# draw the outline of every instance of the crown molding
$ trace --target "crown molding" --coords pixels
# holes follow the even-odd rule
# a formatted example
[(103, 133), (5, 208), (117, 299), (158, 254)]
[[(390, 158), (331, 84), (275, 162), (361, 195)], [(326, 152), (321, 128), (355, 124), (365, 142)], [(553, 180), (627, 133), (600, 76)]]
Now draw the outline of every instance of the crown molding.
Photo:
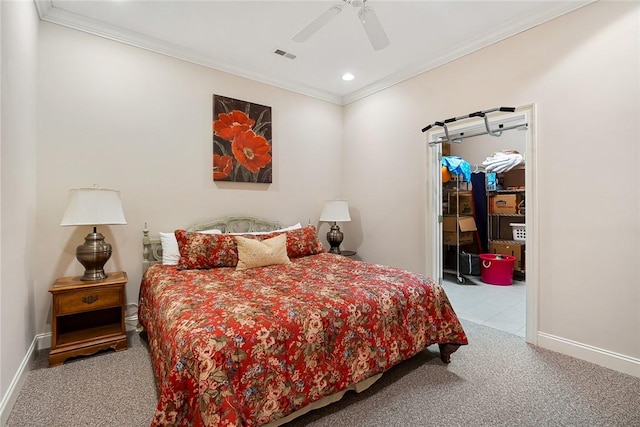
[(412, 68), (400, 71), (359, 90), (343, 96), (341, 105), (347, 105), (419, 75), (428, 71), (511, 37), (574, 11), (598, 0), (585, 0), (572, 2), (557, 2), (554, 8), (548, 9), (541, 13), (529, 15), (526, 19), (513, 20), (481, 37), (477, 38), (471, 43), (460, 44), (454, 49), (450, 50), (444, 54), (419, 64)]
[(470, 43), (462, 44), (435, 58), (430, 59), (415, 66), (390, 75), (368, 86), (343, 96), (337, 95), (308, 86), (274, 78), (259, 73), (218, 61), (184, 47), (169, 43), (96, 20), (90, 19), (53, 6), (52, 0), (34, 0), (41, 20), (56, 24), (182, 60), (301, 94), (339, 105), (347, 105), (469, 54), (576, 10), (597, 0), (568, 1), (554, 3), (554, 7), (539, 13), (530, 15), (523, 19), (510, 21)]
[(219, 62), (184, 47), (176, 45), (150, 37), (96, 20), (84, 17), (53, 6), (51, 0), (34, 0), (41, 20), (136, 47), (199, 65), (284, 89), (339, 105), (342, 105), (342, 97), (304, 85), (294, 84), (281, 80), (276, 79), (238, 67), (228, 64)]

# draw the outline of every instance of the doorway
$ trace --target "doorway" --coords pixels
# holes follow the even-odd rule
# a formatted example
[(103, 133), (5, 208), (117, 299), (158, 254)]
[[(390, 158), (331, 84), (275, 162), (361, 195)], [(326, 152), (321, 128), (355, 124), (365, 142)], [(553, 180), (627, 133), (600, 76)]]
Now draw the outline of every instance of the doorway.
[[(512, 113), (493, 113), (489, 119), (490, 129), (497, 129), (501, 124), (507, 128), (512, 124), (527, 123), (526, 130), (507, 130), (499, 137), (487, 135), (465, 139), (458, 144), (451, 144), (451, 155), (470, 159), (470, 164), (481, 164), (483, 160), (494, 152), (509, 148), (518, 147), (524, 155), (526, 163), (525, 176), (526, 192), (525, 196), (526, 250), (524, 263), (527, 267), (526, 274), (526, 290), (523, 283), (520, 290), (524, 290), (525, 330), (521, 333), (529, 343), (536, 344), (537, 326), (537, 282), (538, 278), (536, 217), (536, 158), (535, 104), (519, 107)], [(427, 144), (427, 218), (428, 252), (431, 256), (427, 263), (431, 270), (430, 274), (446, 287), (456, 286), (449, 291), (453, 301), (456, 292), (469, 292), (469, 286), (457, 284), (455, 275), (452, 279), (444, 274), (443, 267), (444, 254), (443, 249), (442, 217), (443, 213), (442, 206), (443, 195), (441, 166), (442, 144)], [(449, 135), (474, 135), (486, 127), (483, 119), (468, 119), (456, 126), (448, 126)], [(436, 127), (427, 132), (427, 142), (437, 141), (445, 134), (443, 129)], [(490, 293), (500, 291), (501, 286), (484, 285), (484, 290)], [(482, 288), (470, 289), (481, 298), (490, 298), (481, 294)], [(478, 277), (470, 280), (480, 281)], [(447, 279), (454, 280), (447, 284)], [(510, 292), (516, 292), (514, 287)]]

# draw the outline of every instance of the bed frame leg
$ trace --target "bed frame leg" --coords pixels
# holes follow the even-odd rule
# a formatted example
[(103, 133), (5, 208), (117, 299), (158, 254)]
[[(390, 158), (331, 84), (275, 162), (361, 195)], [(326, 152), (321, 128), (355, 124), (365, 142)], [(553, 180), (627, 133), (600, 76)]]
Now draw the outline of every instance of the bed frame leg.
[(451, 354), (455, 352), (460, 346), (460, 345), (455, 344), (448, 343), (444, 344), (438, 344), (439, 346), (440, 353), (440, 357), (443, 363), (447, 364), (450, 363), (450, 358)]

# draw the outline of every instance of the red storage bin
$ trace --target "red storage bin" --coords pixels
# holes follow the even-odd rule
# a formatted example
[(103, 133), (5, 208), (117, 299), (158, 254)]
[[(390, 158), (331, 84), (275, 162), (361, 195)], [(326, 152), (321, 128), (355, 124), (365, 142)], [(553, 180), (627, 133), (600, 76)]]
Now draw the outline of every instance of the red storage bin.
[(481, 279), (485, 283), (496, 285), (512, 285), (513, 279), (514, 266), (516, 259), (514, 256), (498, 254), (479, 254)]

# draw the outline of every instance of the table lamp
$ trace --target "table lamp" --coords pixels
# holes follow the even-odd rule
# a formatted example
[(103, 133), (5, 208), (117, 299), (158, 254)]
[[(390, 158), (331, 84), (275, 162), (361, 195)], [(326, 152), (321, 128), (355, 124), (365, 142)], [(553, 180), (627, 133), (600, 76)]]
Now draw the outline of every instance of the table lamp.
[(104, 236), (96, 230), (98, 225), (126, 224), (121, 202), (119, 191), (94, 186), (93, 188), (78, 188), (70, 190), (68, 204), (60, 226), (75, 226), (88, 225), (93, 226), (93, 232), (89, 233), (85, 238), (84, 244), (78, 246), (76, 250), (76, 258), (85, 268), (84, 276), (80, 277), (82, 281), (99, 281), (107, 278), (103, 268), (110, 257), (112, 252), (111, 244), (104, 242)]
[(325, 202), (319, 221), (333, 222), (330, 230), (327, 234), (327, 240), (331, 247), (329, 252), (339, 254), (341, 253), (340, 248), (344, 236), (336, 222), (346, 222), (351, 221), (347, 200), (333, 200)]

